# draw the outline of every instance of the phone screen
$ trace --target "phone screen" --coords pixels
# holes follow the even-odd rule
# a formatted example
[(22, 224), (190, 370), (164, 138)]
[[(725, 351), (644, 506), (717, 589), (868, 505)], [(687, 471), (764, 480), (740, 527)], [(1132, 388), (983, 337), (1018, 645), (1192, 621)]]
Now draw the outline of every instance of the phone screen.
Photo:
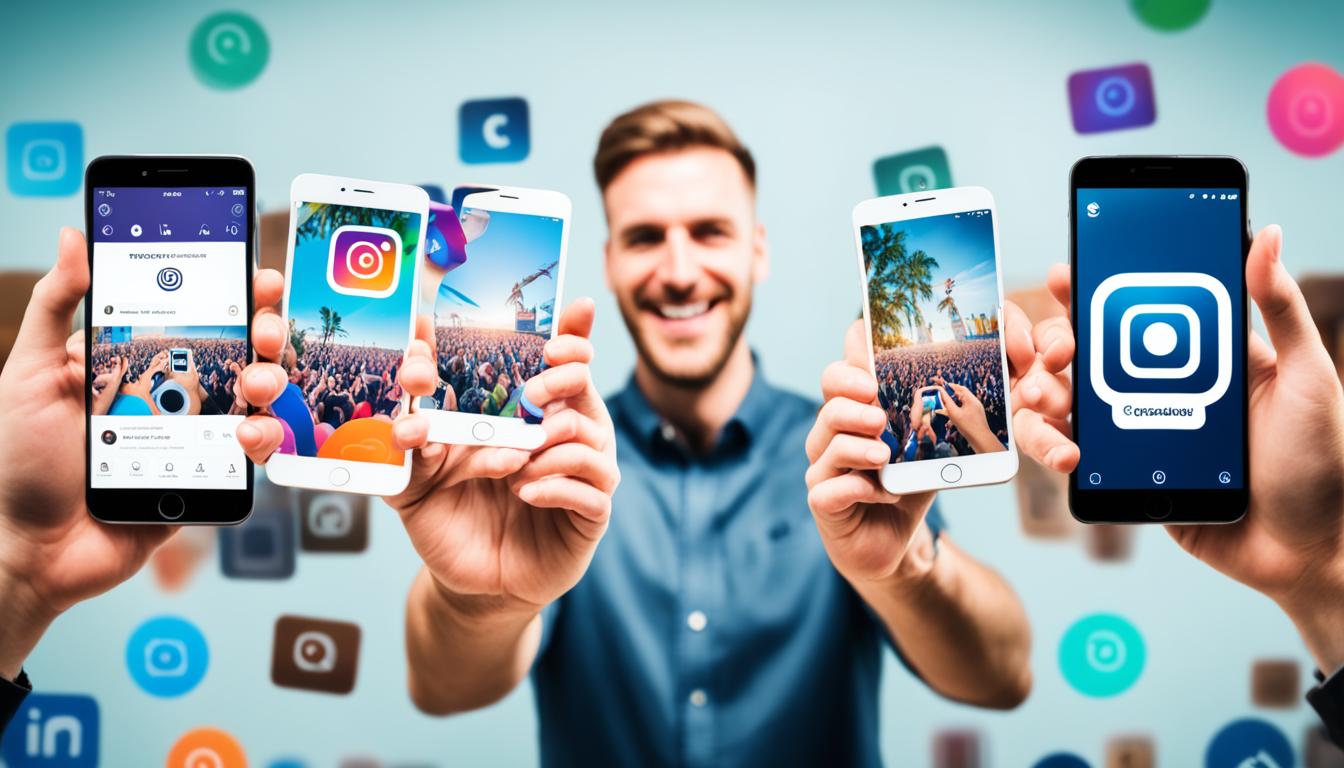
[[(968, 435), (990, 435), (1006, 447), (1009, 441), (1003, 377), (1003, 350), (1000, 333), (999, 297), (992, 210), (980, 209), (860, 227), (860, 235), (867, 275), (869, 311), (880, 405), (889, 418), (883, 439), (892, 447), (892, 464), (976, 454)], [(943, 390), (959, 392), (958, 400), (939, 392)]]
[(247, 218), (253, 208), (245, 187), (99, 187), (92, 192), (92, 228), (91, 357), (87, 376), (92, 391), (90, 421), (90, 485), (94, 488), (172, 488), (246, 490), (248, 466), (233, 432), (247, 411), (233, 393), (238, 372), (252, 357), (247, 332)]
[(397, 377), (408, 343), (414, 303), (414, 280), (421, 228), (420, 213), (367, 207), (301, 201), (294, 204), (293, 256), (287, 283), (287, 316), (294, 357), (285, 361), (291, 381), (272, 409), (287, 430), (279, 453), (301, 456), (402, 465), (405, 453), (392, 447), (392, 420), (401, 413), (404, 397)]
[(1244, 489), (1244, 380), (1243, 202), (1235, 188), (1079, 188), (1076, 192), (1076, 317), (1078, 340), (1076, 360), (1078, 438), (1082, 457), (1077, 472), (1077, 489)]
[(557, 294), (564, 221), (557, 217), (469, 208), (462, 210), (462, 222), (470, 240), (465, 261), (448, 271), (438, 288), (435, 305), (435, 326), (440, 383), (436, 398), (440, 409), (533, 421), (535, 417), (519, 404), (525, 382), (543, 369), (543, 345), (551, 337)]

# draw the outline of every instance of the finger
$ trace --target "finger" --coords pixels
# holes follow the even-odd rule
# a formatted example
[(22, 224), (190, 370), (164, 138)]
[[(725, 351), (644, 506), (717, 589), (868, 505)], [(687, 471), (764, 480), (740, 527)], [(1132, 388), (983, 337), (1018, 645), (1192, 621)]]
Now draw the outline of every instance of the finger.
[(254, 309), (258, 311), (264, 309), (277, 310), (283, 297), (284, 287), (284, 279), (280, 272), (273, 269), (261, 269), (256, 272), (253, 279), (253, 295)]
[(1253, 241), (1246, 265), (1247, 288), (1260, 311), (1271, 341), (1280, 359), (1290, 359), (1309, 354), (1323, 358), (1323, 345), (1299, 286), (1284, 267), (1281, 259), (1282, 233), (1278, 225), (1269, 225), (1260, 231)]
[(595, 306), (591, 298), (583, 297), (572, 302), (562, 312), (556, 327), (556, 336), (573, 335), (585, 338), (590, 338), (595, 316)]
[(564, 335), (554, 337), (546, 343), (543, 351), (545, 360), (548, 366), (553, 367), (572, 362), (586, 364), (590, 363), (593, 357), (593, 345), (588, 339), (577, 335)]
[(428, 442), (429, 422), (424, 413), (401, 414), (393, 423), (392, 438), (393, 446), (398, 450), (412, 450), (424, 447)]
[(427, 315), (418, 315), (416, 319), (415, 334), (415, 341), (423, 342), (425, 353), (433, 363), (435, 358), (436, 337), (433, 318)]
[(1014, 437), (1019, 448), (1025, 454), (1048, 468), (1061, 473), (1071, 472), (1077, 465), (1079, 458), (1079, 447), (1055, 425), (1050, 423), (1038, 412), (1025, 408), (1017, 411), (1013, 417)]
[(541, 372), (527, 381), (524, 393), (528, 401), (538, 408), (545, 409), (548, 405), (589, 393), (592, 387), (590, 368), (586, 364), (576, 363), (567, 363)]
[(84, 236), (70, 227), (63, 227), (59, 234), (57, 259), (52, 269), (35, 284), (12, 350), (14, 357), (19, 357), (26, 352), (44, 352), (64, 349), (71, 332), (73, 313), (89, 287), (88, 255)]
[(1049, 269), (1047, 275), (1047, 287), (1054, 298), (1062, 307), (1066, 315), (1068, 315), (1071, 302), (1071, 274), (1069, 264), (1055, 263)]
[(1067, 317), (1051, 317), (1035, 325), (1032, 332), (1034, 346), (1041, 355), (1046, 370), (1055, 373), (1062, 371), (1072, 362), (1074, 354), (1074, 344), (1072, 328)]
[(1004, 335), (1006, 350), (1012, 376), (1022, 376), (1030, 369), (1035, 360), (1036, 351), (1031, 334), (1032, 325), (1025, 313), (1017, 304), (1011, 301), (1005, 301), (1004, 306), (1005, 330)]
[(1066, 418), (1071, 412), (1072, 400), (1071, 381), (1063, 374), (1052, 374), (1038, 367), (1020, 381), (1015, 391), (1019, 396), (1018, 401), (1013, 403), (1014, 409), (1023, 408), (1037, 411), (1046, 416), (1057, 418)]
[(868, 344), (868, 334), (862, 319), (854, 321), (847, 330), (844, 343), (844, 361), (865, 371), (872, 369), (871, 350)]
[(1251, 331), (1248, 346), (1248, 366), (1249, 376), (1252, 382), (1257, 382), (1274, 372), (1277, 365), (1277, 355), (1272, 347), (1256, 332)]
[(818, 412), (816, 420), (806, 439), (805, 446), (809, 461), (815, 461), (838, 433), (849, 433), (870, 437), (878, 436), (887, 423), (886, 414), (878, 407), (869, 403), (836, 397), (827, 401)]
[(289, 382), (283, 368), (274, 363), (257, 362), (249, 364), (242, 372), (240, 389), (244, 399), (254, 407), (267, 407), (278, 398)]
[(805, 475), (805, 482), (810, 487), (850, 470), (869, 470), (878, 469), (886, 465), (890, 458), (890, 450), (884, 442), (879, 439), (860, 437), (856, 435), (840, 434), (832, 440), (817, 460), (810, 465)]
[(274, 417), (260, 414), (255, 414), (246, 418), (238, 427), (236, 431), (238, 442), (252, 461), (258, 464), (265, 464), (269, 458), (280, 446), (284, 438), (284, 432), (279, 420)]
[(847, 360), (830, 364), (823, 372), (821, 385), (824, 399), (845, 398), (863, 403), (877, 402), (878, 386), (874, 376), (866, 367), (857, 367)]
[(592, 486), (572, 478), (551, 476), (520, 487), (517, 492), (518, 498), (533, 507), (571, 510), (590, 524), (589, 535), (598, 536), (609, 518), (611, 506), (611, 496)]
[(819, 517), (830, 518), (845, 514), (857, 504), (894, 504), (901, 498), (888, 492), (881, 486), (876, 474), (869, 472), (849, 472), (821, 482), (810, 488), (808, 495), (808, 504), (813, 513)]
[(607, 455), (589, 446), (578, 443), (564, 443), (533, 454), (530, 459), (510, 480), (511, 489), (516, 493), (524, 485), (548, 477), (556, 476), (569, 477), (580, 480), (608, 494), (614, 491), (619, 481), (619, 471), (614, 460)]
[(254, 315), (252, 333), (252, 343), (259, 358), (266, 360), (277, 360), (280, 356), (287, 341), (288, 329), (285, 323), (280, 316), (272, 311), (263, 312), (259, 311)]
[(450, 462), (455, 460), (444, 484), (450, 487), (469, 480), (487, 479), (496, 480), (512, 476), (526, 466), (531, 456), (528, 451), (510, 448), (490, 447), (471, 447), (463, 446), (458, 457), (450, 457)]
[(411, 347), (398, 373), (398, 381), (406, 392), (414, 396), (433, 395), (438, 383), (438, 372), (427, 344), (418, 338), (412, 341)]
[(610, 433), (594, 420), (573, 409), (565, 409), (546, 417), (541, 425), (546, 433), (546, 440), (534, 451), (542, 451), (551, 446), (569, 442), (576, 442), (593, 447), (598, 450), (605, 450), (610, 442)]

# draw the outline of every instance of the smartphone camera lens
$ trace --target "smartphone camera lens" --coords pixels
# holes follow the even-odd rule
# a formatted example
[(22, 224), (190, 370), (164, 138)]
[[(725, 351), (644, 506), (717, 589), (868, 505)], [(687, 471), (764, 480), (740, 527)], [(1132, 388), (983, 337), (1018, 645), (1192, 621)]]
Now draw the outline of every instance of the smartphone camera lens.
[(345, 192), (347, 188), (343, 187), (339, 189), (341, 192)]
[(147, 176), (148, 171), (146, 170), (142, 170), (142, 177), (145, 176)]

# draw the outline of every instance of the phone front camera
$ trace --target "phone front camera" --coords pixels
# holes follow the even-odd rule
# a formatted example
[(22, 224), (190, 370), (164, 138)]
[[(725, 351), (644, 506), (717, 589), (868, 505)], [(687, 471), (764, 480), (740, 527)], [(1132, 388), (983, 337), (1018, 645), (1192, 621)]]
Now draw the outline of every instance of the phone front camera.
[(147, 170), (142, 170), (142, 177), (145, 176), (147, 176)]

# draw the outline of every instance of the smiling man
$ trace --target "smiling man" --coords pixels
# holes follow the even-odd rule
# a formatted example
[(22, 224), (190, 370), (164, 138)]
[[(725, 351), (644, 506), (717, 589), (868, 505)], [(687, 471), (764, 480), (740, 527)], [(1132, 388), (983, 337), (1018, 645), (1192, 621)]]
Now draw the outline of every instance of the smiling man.
[(838, 362), (824, 378), (827, 408), (768, 384), (744, 337), (755, 287), (769, 272), (766, 232), (755, 216), (755, 162), (721, 118), (699, 104), (660, 101), (619, 116), (602, 133), (594, 163), (609, 225), (605, 273), (639, 353), (631, 381), (608, 401), (622, 482), (613, 495), (609, 526), (602, 537), (540, 537), (545, 544), (509, 552), (514, 586), (479, 596), (417, 586), (408, 604), (408, 646), (412, 697), (425, 712), (447, 713), (481, 707), (505, 695), (530, 673), (536, 688), (543, 762), (548, 765), (878, 765), (878, 701), (882, 648), (888, 644), (935, 691), (962, 702), (1005, 709), (1022, 701), (1030, 687), (1028, 625), (1018, 599), (1002, 580), (942, 537), (931, 493), (900, 499), (873, 491), (864, 453), (882, 452), (870, 466), (886, 464), (887, 448), (876, 438), (886, 417), (874, 405), (878, 384), (865, 368)]

